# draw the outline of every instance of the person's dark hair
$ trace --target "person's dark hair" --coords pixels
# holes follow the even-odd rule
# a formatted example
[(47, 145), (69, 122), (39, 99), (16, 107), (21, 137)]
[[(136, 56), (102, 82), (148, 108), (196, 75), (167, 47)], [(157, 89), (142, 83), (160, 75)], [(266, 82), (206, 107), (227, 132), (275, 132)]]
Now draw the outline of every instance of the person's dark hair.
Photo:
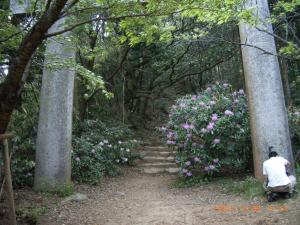
[(271, 151), (269, 154), (269, 158), (278, 156), (278, 153), (274, 151)]
[(270, 153), (274, 147), (273, 146), (269, 146), (268, 149), (269, 154)]

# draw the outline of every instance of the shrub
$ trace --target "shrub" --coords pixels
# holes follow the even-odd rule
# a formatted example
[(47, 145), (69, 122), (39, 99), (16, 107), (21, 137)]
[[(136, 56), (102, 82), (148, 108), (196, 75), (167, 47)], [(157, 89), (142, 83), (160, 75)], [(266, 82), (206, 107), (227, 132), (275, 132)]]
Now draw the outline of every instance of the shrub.
[(94, 185), (99, 183), (104, 175), (115, 176), (119, 173), (120, 169), (120, 165), (133, 165), (133, 160), (139, 156), (133, 153), (132, 153), (129, 147), (134, 145), (134, 143), (127, 143), (125, 144), (121, 143), (113, 144), (106, 140), (101, 141), (97, 144), (93, 144), (88, 140), (84, 138), (78, 138), (74, 140), (74, 150), (72, 154), (72, 173), (73, 177), (80, 182), (85, 183), (93, 184)]
[(289, 124), (291, 136), (293, 147), (295, 157), (295, 161), (299, 163), (300, 163), (300, 150), (299, 152), (300, 146), (300, 108), (298, 107), (290, 107), (288, 111)]
[(171, 109), (167, 126), (160, 129), (165, 132), (167, 144), (178, 149), (176, 158), (181, 168), (181, 173), (185, 176), (189, 177), (196, 173), (202, 175), (206, 178), (211, 177), (215, 172), (219, 172), (222, 164), (223, 171), (227, 169), (234, 170), (245, 170), (248, 166), (251, 156), (250, 151), (251, 147), (246, 98), (244, 91), (242, 89), (238, 91), (232, 91), (231, 85), (216, 83), (197, 95), (188, 95), (178, 99)]
[(81, 137), (75, 137), (73, 140), (72, 165), (72, 177), (82, 183), (87, 183), (95, 185), (99, 183), (104, 175), (115, 176), (119, 173), (121, 165), (133, 165), (135, 159), (139, 156), (130, 150), (137, 144), (135, 140), (124, 142), (120, 140), (116, 141), (116, 137), (121, 138), (129, 138), (128, 133), (129, 135), (128, 129), (122, 125), (120, 126), (115, 125), (113, 126), (108, 126), (99, 121), (87, 121), (82, 125), (80, 126), (87, 130), (81, 130)]
[[(12, 118), (8, 129), (14, 133), (14, 137), (11, 139), (9, 141), (10, 150), (12, 150), (11, 167), (13, 179), (12, 179), (14, 188), (18, 188), (26, 186), (32, 186), (33, 182), (35, 162), (35, 145), (37, 132), (38, 120), (38, 102), (32, 101), (24, 101), (21, 108), (13, 112)], [(26, 100), (28, 99), (24, 97)]]

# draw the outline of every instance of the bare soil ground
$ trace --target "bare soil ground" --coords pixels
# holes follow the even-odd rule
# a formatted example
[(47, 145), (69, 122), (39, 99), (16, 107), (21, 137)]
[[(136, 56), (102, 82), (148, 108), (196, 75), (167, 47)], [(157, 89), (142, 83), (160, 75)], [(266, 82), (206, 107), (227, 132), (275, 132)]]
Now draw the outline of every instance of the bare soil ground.
[(208, 225), (212, 224), (216, 225), (267, 225), (265, 224), (299, 225), (300, 217), (300, 209), (299, 196), (286, 200), (270, 204), (263, 198), (259, 198), (248, 200), (235, 195), (226, 195), (215, 185), (211, 184), (193, 188), (173, 188), (172, 186), (177, 176), (167, 175), (149, 175), (141, 174), (133, 170), (128, 170), (124, 176), (110, 179), (100, 187), (76, 186), (77, 191), (88, 195), (88, 199), (79, 202), (69, 201), (62, 201), (57, 204), (52, 204), (52, 208), (39, 220), (38, 224), (43, 225), (203, 225)]

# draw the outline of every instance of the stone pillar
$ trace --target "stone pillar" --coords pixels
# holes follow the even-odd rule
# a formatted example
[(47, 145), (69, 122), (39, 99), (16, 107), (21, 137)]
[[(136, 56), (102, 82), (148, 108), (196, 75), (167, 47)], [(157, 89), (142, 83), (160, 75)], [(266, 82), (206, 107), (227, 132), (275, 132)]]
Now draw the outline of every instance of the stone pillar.
[(10, 9), (14, 15), (25, 14), (28, 10), (30, 7), (30, 0), (10, 0)]
[[(255, 46), (259, 48), (242, 45), (242, 53), (243, 63), (250, 116), (252, 142), (253, 146), (254, 167), (255, 177), (259, 179), (263, 179), (262, 170), (263, 161), (268, 158), (268, 146), (274, 146), (273, 150), (278, 152), (278, 154), (289, 160), (293, 164), (291, 173), (294, 173), (294, 163), (291, 145), (288, 122), (279, 65), (278, 61), (274, 37), (272, 36), (273, 32), (272, 25), (267, 23), (266, 19), (270, 16), (267, 0), (248, 0), (245, 4), (245, 8), (254, 8), (254, 15), (258, 16), (259, 21), (258, 29), (250, 25), (244, 23), (240, 23), (239, 27), (241, 43)], [(269, 52), (273, 54), (265, 54)], [(268, 31), (265, 32), (260, 30)]]
[[(50, 190), (64, 185), (70, 182), (71, 172), (71, 149), (72, 127), (73, 93), (75, 71), (60, 68), (56, 70), (45, 67), (43, 73), (42, 86), (41, 91), (39, 120), (37, 141), (36, 164), (34, 188), (37, 190)], [(47, 43), (45, 59), (45, 65), (51, 64), (51, 62), (63, 60), (70, 58), (75, 59), (75, 51), (65, 39), (68, 33), (64, 33), (61, 37), (50, 38)], [(61, 19), (50, 28), (49, 33), (62, 29), (65, 21)]]

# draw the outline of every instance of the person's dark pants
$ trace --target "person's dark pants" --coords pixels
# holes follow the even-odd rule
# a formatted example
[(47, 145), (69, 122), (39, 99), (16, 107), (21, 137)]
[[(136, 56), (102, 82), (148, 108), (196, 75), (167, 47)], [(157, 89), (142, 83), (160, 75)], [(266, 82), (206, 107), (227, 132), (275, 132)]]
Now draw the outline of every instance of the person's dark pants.
[(276, 193), (288, 193), (292, 194), (293, 193), (293, 189), (291, 184), (287, 184), (287, 185), (278, 186), (274, 187), (269, 187), (268, 185), (266, 192), (267, 190), (267, 193), (275, 192)]

